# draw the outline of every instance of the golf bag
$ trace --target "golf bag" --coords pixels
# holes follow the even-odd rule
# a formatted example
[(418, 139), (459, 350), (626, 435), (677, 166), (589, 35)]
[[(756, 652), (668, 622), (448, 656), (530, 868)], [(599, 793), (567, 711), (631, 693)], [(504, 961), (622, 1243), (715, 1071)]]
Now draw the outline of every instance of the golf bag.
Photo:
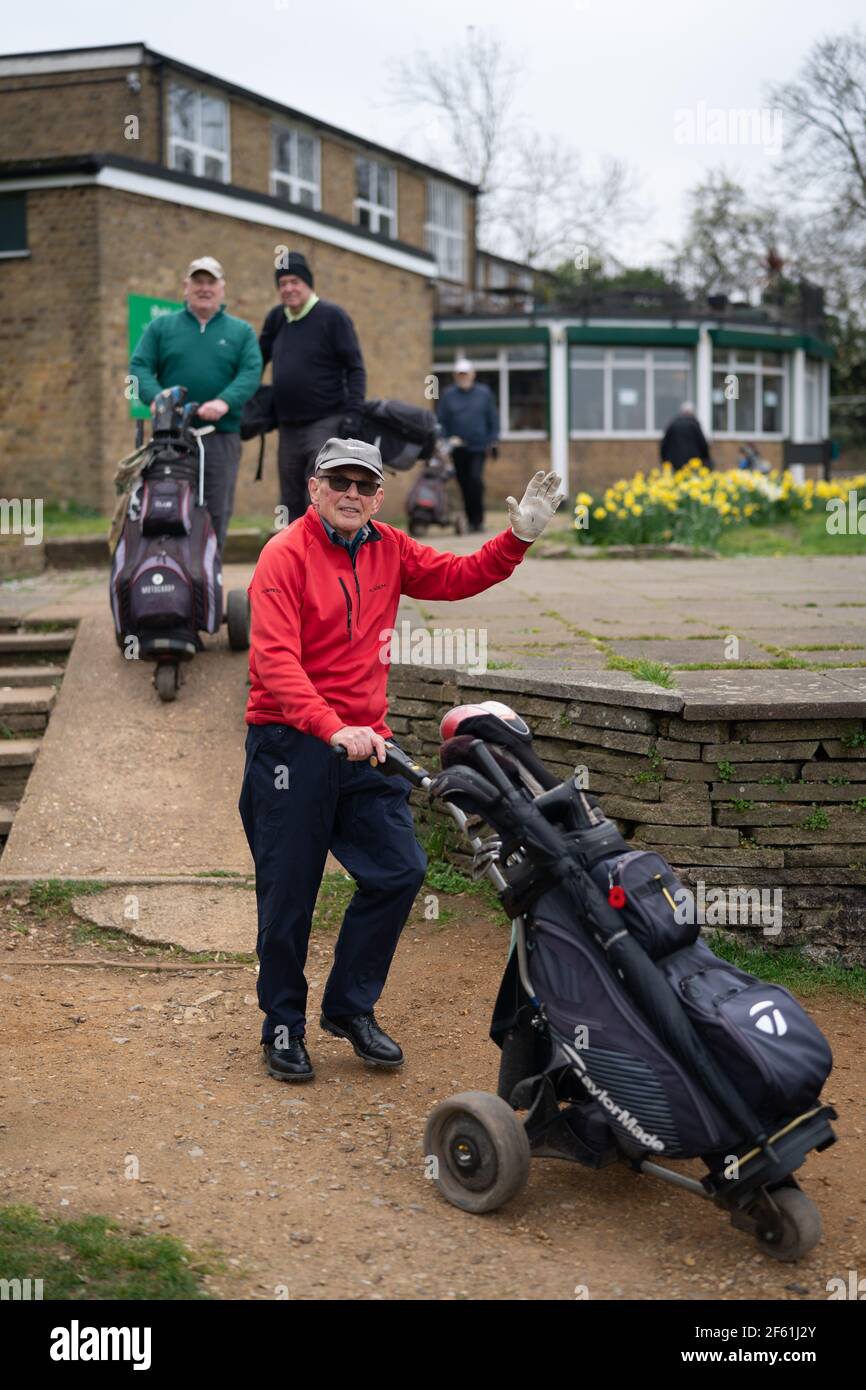
[(372, 399), (365, 402), (362, 411), (359, 438), (379, 448), (384, 465), (395, 471), (406, 471), (420, 459), (430, 459), (435, 446), (437, 433), (437, 420), (431, 411), (396, 400), (382, 400)]
[[(526, 924), (524, 971), (517, 951), (511, 953), (494, 1012), (490, 1035), (503, 1050), (499, 1094), (511, 1103), (548, 1078), (554, 1094), (580, 1102), (578, 1130), (589, 1149), (609, 1142), (675, 1158), (724, 1156), (752, 1148), (820, 1110), (819, 1095), (833, 1065), (830, 1049), (819, 1029), (787, 989), (760, 981), (719, 957), (700, 939), (688, 893), (659, 853), (632, 850), (593, 798), (573, 781), (559, 784), (532, 751), (530, 734), (512, 733), (503, 719), (481, 712), (459, 721), (459, 735), (446, 740), (440, 753), (444, 771), (432, 786), (467, 812), (480, 815), (501, 839), (498, 856), (505, 882), (502, 899), (509, 916)], [(481, 774), (486, 805), (472, 794)]]
[(122, 647), (131, 637), (137, 641), (137, 655), (146, 659), (179, 661), (191, 658), (198, 647), (198, 632), (218, 633), (223, 617), (222, 574), (217, 539), (203, 495), (204, 456), (201, 441), (190, 431), (197, 404), (183, 404), (185, 389), (174, 387), (158, 396), (150, 457), (130, 495), (125, 522), (112, 559), (110, 593), (117, 642)]

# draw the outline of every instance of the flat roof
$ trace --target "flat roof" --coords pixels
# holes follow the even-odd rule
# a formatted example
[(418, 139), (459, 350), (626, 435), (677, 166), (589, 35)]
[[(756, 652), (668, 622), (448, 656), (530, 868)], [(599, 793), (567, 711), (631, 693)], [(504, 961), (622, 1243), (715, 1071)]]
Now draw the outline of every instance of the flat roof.
[(101, 45), (0, 55), (0, 77), (47, 75), (51, 73), (87, 71), (116, 66), (166, 66), (199, 82), (218, 86), (230, 94), (265, 107), (277, 114), (350, 142), (378, 155), (382, 155), (425, 174), (455, 184), (474, 196), (480, 192), (477, 185), (443, 170), (297, 109), (153, 49), (143, 42), (129, 44)]

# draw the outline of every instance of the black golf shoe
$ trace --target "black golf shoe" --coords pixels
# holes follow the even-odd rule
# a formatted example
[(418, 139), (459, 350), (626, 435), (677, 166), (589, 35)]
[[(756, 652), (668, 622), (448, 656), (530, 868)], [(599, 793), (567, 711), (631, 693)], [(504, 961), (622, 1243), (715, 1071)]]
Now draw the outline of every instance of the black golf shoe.
[(320, 1020), (321, 1028), (334, 1036), (349, 1040), (357, 1056), (368, 1065), (390, 1068), (395, 1068), (403, 1065), (404, 1057), (401, 1047), (379, 1027), (372, 1011), (361, 1015), (328, 1019), (322, 1014)]
[(302, 1035), (290, 1038), (284, 1048), (271, 1043), (262, 1043), (268, 1073), (278, 1079), (286, 1081), (307, 1081), (313, 1079), (315, 1073)]

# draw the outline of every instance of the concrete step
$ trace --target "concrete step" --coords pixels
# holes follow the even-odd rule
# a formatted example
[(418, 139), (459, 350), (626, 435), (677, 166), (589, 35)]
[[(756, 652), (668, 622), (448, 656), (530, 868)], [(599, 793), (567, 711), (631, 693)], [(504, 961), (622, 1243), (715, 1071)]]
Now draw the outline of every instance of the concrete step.
[(65, 667), (50, 663), (30, 663), (13, 666), (0, 666), (0, 689), (7, 687), (22, 687), (43, 686), (63, 678)]
[(10, 614), (0, 614), (0, 630), (5, 630), (14, 629), (20, 626), (21, 620), (18, 616)]
[(53, 652), (70, 651), (77, 633), (74, 628), (54, 631), (40, 632), (20, 629), (16, 631), (0, 631), (0, 657), (7, 654)]
[(8, 836), (12, 825), (17, 806), (9, 804), (0, 804), (0, 836)]
[(26, 740), (4, 739), (0, 738), (0, 770), (6, 768), (31, 766), (35, 763), (40, 745), (40, 740), (32, 739)]
[(53, 686), (44, 686), (33, 685), (12, 690), (4, 690), (0, 687), (0, 722), (7, 715), (27, 716), (34, 715), (48, 715), (55, 701), (57, 692)]

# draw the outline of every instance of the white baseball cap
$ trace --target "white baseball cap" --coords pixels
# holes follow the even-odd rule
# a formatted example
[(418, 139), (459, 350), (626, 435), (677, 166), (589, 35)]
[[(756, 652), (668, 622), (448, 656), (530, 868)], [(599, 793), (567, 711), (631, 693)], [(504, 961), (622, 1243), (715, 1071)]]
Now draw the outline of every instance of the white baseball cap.
[(456, 361), (453, 369), (455, 374), (462, 373), (467, 373), (473, 371), (474, 369), (473, 363), (466, 357), (461, 357)]
[(216, 279), (225, 279), (224, 271), (219, 261), (212, 257), (208, 256), (204, 256), (193, 260), (189, 265), (186, 271), (186, 278), (190, 278), (196, 271), (203, 271), (211, 275)]

